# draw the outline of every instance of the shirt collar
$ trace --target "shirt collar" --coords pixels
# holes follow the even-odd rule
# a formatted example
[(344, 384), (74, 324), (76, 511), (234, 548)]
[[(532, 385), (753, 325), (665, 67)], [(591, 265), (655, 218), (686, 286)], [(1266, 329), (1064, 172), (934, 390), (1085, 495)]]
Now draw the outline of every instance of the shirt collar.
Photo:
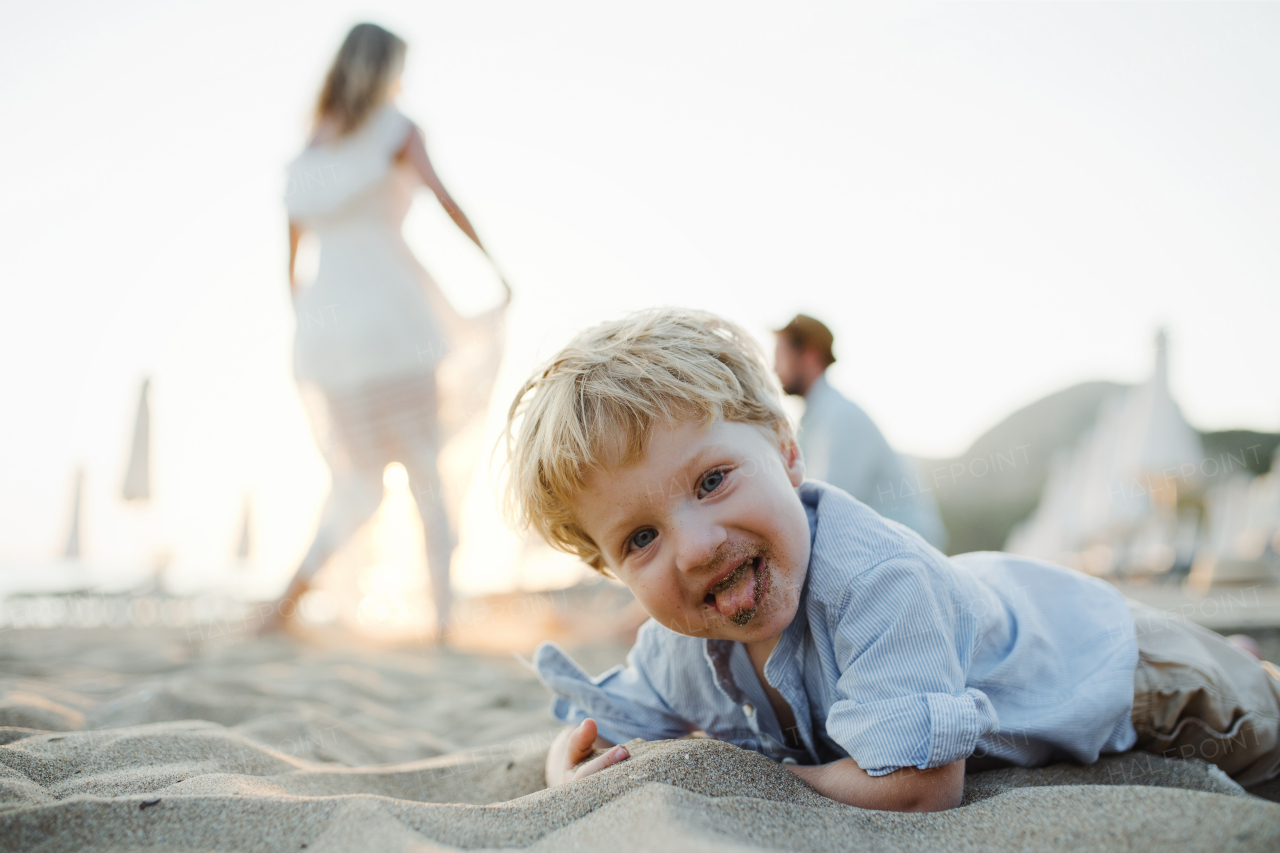
[(807, 405), (824, 397), (828, 394), (831, 388), (825, 377), (825, 372), (817, 377), (811, 384), (804, 396)]
[(824, 372), (811, 384), (804, 396), (804, 409), (800, 421), (801, 434), (803, 435), (814, 419), (819, 416), (819, 412), (826, 406), (826, 402), (834, 390), (827, 381)]

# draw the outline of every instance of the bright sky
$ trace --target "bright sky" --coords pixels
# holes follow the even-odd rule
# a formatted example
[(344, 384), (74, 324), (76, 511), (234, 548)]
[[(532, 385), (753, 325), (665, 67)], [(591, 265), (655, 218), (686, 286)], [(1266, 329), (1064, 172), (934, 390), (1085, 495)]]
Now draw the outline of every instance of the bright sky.
[[(245, 494), (253, 498), (259, 563), (280, 584), (309, 540), (327, 479), (292, 384), (289, 358), (293, 326), (284, 273), (283, 167), (303, 142), (307, 111), (333, 53), (350, 24), (374, 19), (411, 43), (401, 108), (424, 126), (435, 165), (518, 289), (499, 408), (530, 365), (586, 324), (646, 305), (676, 303), (724, 312), (762, 337), (799, 309), (826, 319), (838, 337), (833, 382), (866, 408), (900, 451), (934, 458), (956, 454), (1015, 407), (1087, 378), (1137, 381), (1149, 371), (1154, 328), (1170, 328), (1173, 392), (1196, 427), (1280, 429), (1276, 334), (1280, 306), (1280, 5), (648, 4), (628, 10), (601, 3), (49, 2), (0, 10), (0, 91), (7, 117), (2, 137), (0, 379), (6, 400), (0, 456), (0, 572), (57, 555), (65, 535), (73, 466), (87, 465), (85, 551), (102, 561), (131, 561), (160, 541), (191, 576), (229, 558)], [(484, 308), (496, 294), (486, 269), (427, 197), (405, 229), (420, 256), (463, 310)], [(117, 501), (139, 382), (152, 375), (157, 502), (145, 513)], [(491, 498), (472, 500), (472, 527), (492, 528)]]

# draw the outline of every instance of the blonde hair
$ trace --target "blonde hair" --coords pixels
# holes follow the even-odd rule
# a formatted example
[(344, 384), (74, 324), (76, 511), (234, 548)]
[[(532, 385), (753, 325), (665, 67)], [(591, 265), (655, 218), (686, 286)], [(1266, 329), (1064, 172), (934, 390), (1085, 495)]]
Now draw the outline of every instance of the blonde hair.
[(362, 23), (353, 27), (344, 40), (327, 74), (315, 108), (314, 121), (317, 125), (325, 119), (335, 119), (339, 136), (346, 135), (358, 128), (385, 101), (391, 84), (402, 72), (407, 46), (403, 40), (386, 29), (371, 23)]
[(640, 312), (583, 331), (521, 387), (509, 409), (506, 431), (509, 472), (507, 507), (509, 517), (521, 528), (532, 526), (556, 549), (575, 554), (598, 571), (605, 565), (599, 548), (573, 519), (571, 501), (584, 488), (587, 471), (605, 464), (628, 464), (642, 457), (654, 426), (691, 419), (707, 425), (718, 419), (755, 424), (786, 440), (794, 434), (781, 404), (780, 388), (758, 344), (739, 326), (708, 312), (667, 308)]

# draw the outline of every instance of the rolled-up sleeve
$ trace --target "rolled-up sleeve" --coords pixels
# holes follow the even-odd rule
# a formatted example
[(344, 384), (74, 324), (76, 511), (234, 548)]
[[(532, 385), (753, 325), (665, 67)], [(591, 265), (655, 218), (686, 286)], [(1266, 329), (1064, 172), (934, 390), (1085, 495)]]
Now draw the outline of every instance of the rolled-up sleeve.
[(918, 559), (890, 559), (863, 573), (850, 588), (833, 621), (833, 644), (840, 675), (826, 724), (828, 733), (869, 775), (880, 776), (904, 767), (933, 768), (969, 757), (981, 736), (998, 729), (998, 717), (987, 695), (965, 685), (966, 672), (976, 639), (977, 626), (972, 609), (938, 591), (941, 586), (930, 582), (929, 565)]
[(552, 643), (542, 643), (534, 653), (533, 663), (542, 682), (556, 694), (551, 706), (551, 713), (562, 722), (574, 724), (588, 718), (595, 719), (600, 736), (615, 743), (622, 743), (637, 737), (649, 740), (671, 739), (686, 735), (695, 728), (677, 715), (662, 697), (651, 675), (660, 664), (661, 654), (652, 642), (646, 642), (647, 632), (642, 628), (625, 666), (616, 666), (595, 678), (591, 677), (559, 647)]

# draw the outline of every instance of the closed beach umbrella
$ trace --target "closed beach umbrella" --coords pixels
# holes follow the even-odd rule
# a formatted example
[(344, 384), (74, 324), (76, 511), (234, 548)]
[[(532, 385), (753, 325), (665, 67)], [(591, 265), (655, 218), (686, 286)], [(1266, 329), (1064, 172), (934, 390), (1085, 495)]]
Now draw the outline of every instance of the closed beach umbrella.
[(150, 454), (149, 377), (143, 381), (138, 404), (130, 456), (122, 492), (125, 501), (147, 501), (151, 498)]
[(239, 536), (235, 554), (236, 558), (243, 561), (248, 559), (252, 549), (250, 523), (252, 508), (251, 499), (247, 494), (244, 503)]
[(79, 559), (81, 555), (81, 522), (80, 518), (81, 512), (82, 493), (84, 478), (84, 466), (77, 466), (74, 476), (73, 501), (69, 530), (63, 556), (68, 559)]

